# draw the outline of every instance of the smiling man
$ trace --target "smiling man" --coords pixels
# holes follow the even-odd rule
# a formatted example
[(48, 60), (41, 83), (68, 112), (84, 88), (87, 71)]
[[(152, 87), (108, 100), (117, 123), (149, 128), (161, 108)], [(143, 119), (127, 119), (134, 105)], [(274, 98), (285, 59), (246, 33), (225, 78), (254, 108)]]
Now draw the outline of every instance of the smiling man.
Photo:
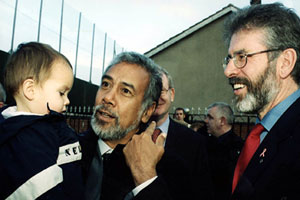
[[(155, 167), (164, 152), (163, 144), (164, 142), (163, 136), (160, 136), (156, 144), (150, 139), (156, 123), (152, 123), (144, 133), (143, 131), (145, 126), (155, 109), (161, 90), (161, 79), (157, 69), (157, 65), (149, 58), (143, 55), (132, 52), (123, 52), (115, 57), (106, 70), (102, 78), (102, 82), (96, 96), (94, 113), (92, 117), (91, 124), (92, 129), (80, 135), (80, 141), (82, 146), (83, 162), (83, 167), (86, 183), (86, 190), (85, 195), (87, 200), (103, 200), (107, 199), (111, 200), (129, 198), (143, 198), (143, 193), (157, 176)], [(135, 162), (134, 166), (128, 161), (129, 168), (126, 163), (126, 158), (123, 153), (123, 148), (135, 134), (135, 138), (141, 138), (142, 148), (134, 154), (141, 156), (139, 162)], [(132, 197), (126, 197), (127, 194)]]
[(160, 68), (160, 70), (162, 81), (162, 91), (158, 103), (158, 105), (154, 113), (152, 118), (156, 123), (156, 128), (160, 129), (163, 133), (166, 133), (165, 153), (160, 161), (159, 161), (157, 166), (158, 180), (162, 180), (167, 184), (167, 188), (173, 200), (179, 200), (184, 199), (188, 200), (193, 199), (203, 199), (207, 200), (212, 198), (212, 188), (210, 175), (208, 167), (207, 153), (204, 138), (201, 134), (196, 133), (184, 125), (175, 121), (169, 117), (169, 110), (174, 99), (175, 95), (175, 90), (173, 80), (169, 73), (164, 68)]
[(225, 29), (229, 47), (227, 56), (224, 65), (224, 72), (233, 88), (237, 109), (241, 112), (258, 114), (256, 129), (249, 134), (237, 163), (234, 174), (232, 188), (232, 199), (300, 199), (299, 187), (300, 177), (300, 136), (299, 132), (300, 124), (300, 92), (299, 88), (300, 78), (300, 19), (292, 10), (285, 7), (280, 3), (273, 4), (255, 5), (238, 11), (227, 21)]

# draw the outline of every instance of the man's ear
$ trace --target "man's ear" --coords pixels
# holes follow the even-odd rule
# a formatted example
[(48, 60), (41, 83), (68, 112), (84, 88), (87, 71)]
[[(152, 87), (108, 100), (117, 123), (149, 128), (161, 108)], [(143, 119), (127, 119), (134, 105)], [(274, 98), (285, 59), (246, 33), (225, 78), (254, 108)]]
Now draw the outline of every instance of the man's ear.
[(30, 79), (27, 79), (23, 82), (22, 87), (22, 92), (24, 96), (24, 97), (30, 101), (34, 99), (35, 89), (35, 81), (33, 79), (29, 78)]
[(170, 89), (171, 95), (171, 102), (173, 102), (175, 97), (175, 89), (173, 88)]
[(144, 112), (142, 116), (141, 122), (142, 121), (143, 123), (147, 123), (151, 116), (154, 112), (156, 107), (156, 103), (154, 102), (153, 101), (152, 105), (147, 108)]
[(284, 50), (280, 56), (279, 56), (278, 60), (280, 65), (278, 70), (280, 78), (284, 79), (288, 77), (292, 72), (294, 68), (297, 58), (297, 54), (295, 50), (292, 48), (287, 48), (289, 49)]
[(226, 123), (226, 119), (223, 115), (220, 119), (221, 125), (225, 125)]

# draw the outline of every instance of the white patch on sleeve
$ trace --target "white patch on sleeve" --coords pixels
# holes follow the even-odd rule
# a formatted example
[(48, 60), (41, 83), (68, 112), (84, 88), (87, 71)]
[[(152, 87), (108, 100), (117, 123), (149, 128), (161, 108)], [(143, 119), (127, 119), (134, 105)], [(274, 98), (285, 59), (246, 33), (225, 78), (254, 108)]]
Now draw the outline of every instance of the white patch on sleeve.
[(57, 164), (60, 165), (67, 163), (73, 162), (74, 161), (81, 160), (82, 156), (81, 150), (81, 146), (80, 146), (79, 142), (74, 142), (76, 143), (66, 145), (59, 148), (59, 153), (57, 161)]
[(32, 177), (13, 192), (6, 200), (17, 200), (15, 199), (30, 200), (35, 199), (54, 187), (63, 181), (63, 173), (61, 168), (56, 164), (55, 164), (40, 172)]

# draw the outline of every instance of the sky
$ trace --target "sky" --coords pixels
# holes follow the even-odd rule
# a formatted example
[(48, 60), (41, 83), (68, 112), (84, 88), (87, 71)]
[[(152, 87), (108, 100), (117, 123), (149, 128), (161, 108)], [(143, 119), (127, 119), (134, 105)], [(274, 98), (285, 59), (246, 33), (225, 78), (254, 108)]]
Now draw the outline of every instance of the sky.
[[(126, 50), (135, 51), (141, 53), (145, 53), (146, 52), (193, 25), (215, 13), (225, 7), (230, 3), (239, 8), (241, 8), (250, 4), (250, 0), (65, 0), (65, 2), (77, 10), (82, 12), (82, 15), (94, 23), (95, 23), (98, 28), (107, 33), (109, 37), (113, 39)], [(280, 0), (281, 3), (290, 8), (294, 8), (299, 16), (300, 10), (300, 0)], [(262, 0), (262, 3), (271, 3), (277, 1), (269, 0)]]

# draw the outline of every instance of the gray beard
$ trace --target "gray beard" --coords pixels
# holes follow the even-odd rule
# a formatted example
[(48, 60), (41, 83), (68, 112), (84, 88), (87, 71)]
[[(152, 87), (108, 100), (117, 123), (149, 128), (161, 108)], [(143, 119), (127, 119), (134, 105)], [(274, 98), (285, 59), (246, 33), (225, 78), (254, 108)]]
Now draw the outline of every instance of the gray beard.
[(120, 117), (115, 113), (114, 112), (115, 119), (115, 123), (109, 127), (105, 128), (104, 128), (107, 123), (102, 121), (97, 118), (97, 111), (101, 108), (105, 108), (105, 106), (101, 105), (97, 105), (94, 110), (94, 112), (91, 119), (91, 126), (96, 135), (98, 135), (101, 139), (110, 141), (113, 140), (118, 140), (123, 138), (130, 132), (135, 129), (137, 129), (140, 123), (140, 119), (142, 115), (142, 110), (139, 111), (137, 118), (133, 123), (133, 124), (126, 128), (122, 128), (120, 125)]
[(275, 98), (279, 91), (279, 84), (276, 82), (275, 77), (276, 71), (276, 66), (271, 66), (271, 64), (269, 64), (269, 65), (263, 74), (258, 79), (258, 80), (252, 83), (250, 81), (246, 80), (244, 81), (248, 82), (247, 87), (248, 91), (245, 97), (242, 99), (238, 96), (235, 97), (236, 107), (239, 112), (255, 114), (259, 113), (264, 110), (265, 107)]

